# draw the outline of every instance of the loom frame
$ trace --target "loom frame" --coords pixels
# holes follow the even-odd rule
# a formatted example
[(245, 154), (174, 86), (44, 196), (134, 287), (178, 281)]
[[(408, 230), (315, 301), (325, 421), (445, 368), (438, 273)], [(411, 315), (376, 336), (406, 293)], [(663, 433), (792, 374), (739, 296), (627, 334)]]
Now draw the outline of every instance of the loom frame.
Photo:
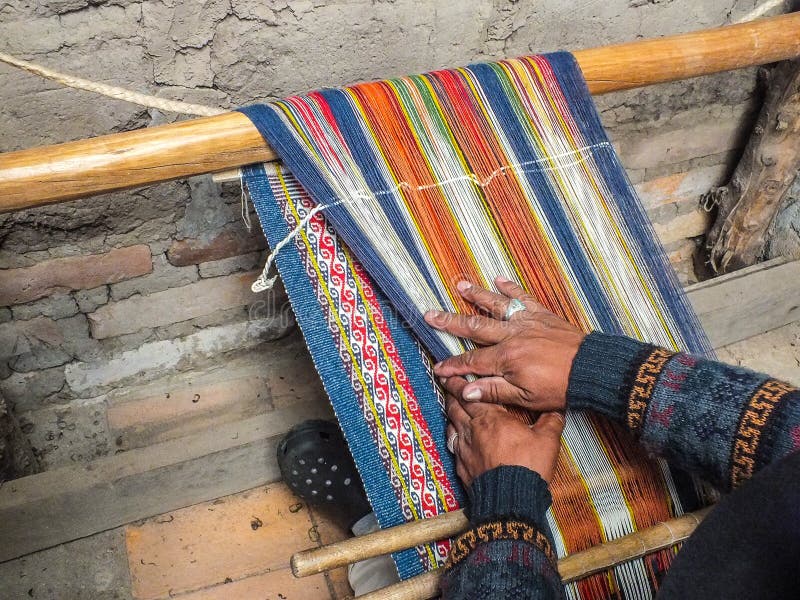
[[(239, 112), (230, 113), (65, 143), (0, 154), (0, 214), (113, 191), (127, 189), (274, 160), (276, 156), (247, 118)], [(750, 22), (664, 37), (582, 50), (574, 52), (592, 94), (602, 94), (774, 62), (800, 56), (800, 11)]]

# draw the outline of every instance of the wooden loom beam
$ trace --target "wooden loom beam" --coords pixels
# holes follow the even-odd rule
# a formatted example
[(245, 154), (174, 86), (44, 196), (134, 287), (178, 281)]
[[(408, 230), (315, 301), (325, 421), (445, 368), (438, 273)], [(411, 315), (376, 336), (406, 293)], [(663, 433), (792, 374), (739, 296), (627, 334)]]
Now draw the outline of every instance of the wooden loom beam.
[[(232, 113), (72, 142), (0, 154), (0, 213), (51, 204), (90, 195), (125, 189), (272, 160), (276, 157), (248, 119), (239, 113)], [(684, 34), (578, 51), (574, 54), (594, 95), (779, 61), (800, 55), (800, 12), (755, 21)]]

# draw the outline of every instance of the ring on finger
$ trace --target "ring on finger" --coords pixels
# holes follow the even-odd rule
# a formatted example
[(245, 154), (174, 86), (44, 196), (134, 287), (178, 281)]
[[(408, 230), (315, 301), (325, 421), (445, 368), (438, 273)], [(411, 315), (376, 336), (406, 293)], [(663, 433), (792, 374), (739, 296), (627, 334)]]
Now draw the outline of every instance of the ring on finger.
[(456, 447), (455, 445), (459, 436), (458, 432), (453, 432), (449, 437), (447, 441), (447, 447), (451, 454), (456, 454)]
[(504, 320), (507, 321), (516, 313), (518, 312), (527, 310), (527, 308), (523, 302), (518, 299), (514, 298), (510, 300), (504, 315)]

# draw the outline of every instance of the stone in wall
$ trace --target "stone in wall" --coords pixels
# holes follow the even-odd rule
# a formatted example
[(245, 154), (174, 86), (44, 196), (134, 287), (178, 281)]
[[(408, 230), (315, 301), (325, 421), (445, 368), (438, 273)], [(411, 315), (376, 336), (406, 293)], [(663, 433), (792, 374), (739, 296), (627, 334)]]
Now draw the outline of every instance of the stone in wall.
[(198, 272), (201, 278), (214, 278), (241, 271), (247, 271), (263, 265), (267, 257), (261, 252), (254, 252), (247, 254), (234, 256), (229, 258), (219, 260), (200, 263), (198, 266)]
[(112, 389), (132, 383), (155, 379), (161, 374), (173, 369), (185, 369), (225, 353), (253, 347), (263, 342), (281, 338), (293, 329), (294, 321), (290, 312), (284, 312), (274, 316), (256, 320), (207, 328), (182, 338), (148, 342), (135, 349), (122, 352), (104, 362), (72, 362), (65, 369), (67, 384), (75, 393), (86, 397), (105, 393)]
[(0, 339), (3, 343), (0, 347), (0, 359), (7, 362), (11, 369), (18, 372), (32, 371), (62, 365), (75, 359), (90, 359), (96, 355), (97, 345), (96, 340), (90, 339), (88, 323), (85, 315), (79, 314), (72, 317), (56, 320), (45, 317), (39, 317), (26, 321), (13, 321), (0, 325)]
[(175, 287), (146, 295), (139, 295), (116, 302), (107, 304), (88, 316), (92, 337), (96, 339), (101, 339), (135, 332), (144, 328), (153, 328), (195, 318), (238, 306), (247, 305), (256, 301), (259, 297), (251, 291), (251, 284), (259, 275), (255, 272), (206, 279), (187, 285)]
[(13, 306), (12, 310), (13, 318), (20, 320), (29, 320), (39, 316), (45, 316), (54, 319), (59, 319), (72, 316), (79, 312), (79, 308), (75, 298), (71, 294), (57, 293), (47, 297), (30, 303)]
[(101, 284), (114, 283), (152, 272), (152, 264), (149, 246), (139, 245), (113, 250), (102, 254), (67, 257), (40, 262), (33, 266), (24, 268), (0, 270), (0, 305), (9, 306), (39, 299), (49, 295), (67, 290), (77, 290), (94, 288)]
[(163, 253), (152, 257), (153, 270), (149, 274), (110, 285), (110, 298), (115, 301), (123, 300), (137, 294), (150, 294), (171, 288), (183, 286), (196, 281), (199, 277), (196, 266), (180, 267), (173, 267), (167, 260)]
[(84, 313), (88, 313), (92, 312), (101, 306), (107, 303), (109, 298), (109, 290), (107, 285), (103, 285), (89, 290), (80, 290), (74, 293), (74, 297), (80, 311)]
[(65, 388), (66, 380), (63, 366), (55, 367), (28, 372), (12, 372), (7, 378), (0, 380), (0, 391), (11, 405), (16, 413), (34, 410), (42, 407), (43, 401), (49, 399), (60, 400), (57, 395)]
[(202, 263), (207, 263), (249, 254), (255, 251), (266, 249), (266, 241), (261, 231), (250, 233), (240, 228), (226, 230), (214, 236), (209, 240), (194, 238), (189, 238), (175, 241), (167, 251), (167, 257), (170, 263), (175, 266), (185, 266)]

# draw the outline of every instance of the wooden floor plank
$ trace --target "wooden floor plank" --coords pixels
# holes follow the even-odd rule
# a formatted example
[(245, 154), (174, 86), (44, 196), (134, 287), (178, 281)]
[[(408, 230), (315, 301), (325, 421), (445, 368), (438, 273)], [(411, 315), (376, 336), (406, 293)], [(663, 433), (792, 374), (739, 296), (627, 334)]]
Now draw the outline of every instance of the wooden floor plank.
[[(306, 578), (298, 579), (293, 576), (290, 569), (282, 569), (277, 571), (257, 575), (241, 580), (225, 584), (216, 585), (202, 590), (173, 596), (180, 600), (230, 600), (234, 599), (249, 600), (330, 600), (331, 596), (323, 574), (319, 574)], [(344, 599), (344, 596), (337, 596), (334, 600)]]
[[(315, 531), (315, 537), (320, 545), (328, 545), (342, 540), (352, 536), (350, 531), (344, 528), (343, 524), (337, 520), (331, 510), (327, 510), (323, 508), (309, 507), (309, 512)], [(337, 600), (351, 597), (353, 593), (348, 580), (348, 570), (345, 566), (325, 573), (333, 598)], [(304, 550), (308, 548), (299, 548), (294, 551)]]
[[(126, 543), (129, 560), (133, 595), (138, 600), (158, 600), (186, 592), (190, 592), (289, 568), (289, 558), (294, 551), (317, 543), (308, 509), (280, 482), (242, 493), (195, 505), (156, 517), (126, 528)], [(325, 592), (325, 597), (329, 597), (324, 577), (317, 583)]]
[(714, 347), (718, 348), (777, 328), (800, 319), (800, 261), (787, 262), (781, 258), (773, 260), (726, 275), (690, 286), (687, 290), (688, 296)]
[(239, 422), (221, 425), (197, 435), (186, 437), (96, 460), (88, 465), (59, 469), (12, 481), (0, 487), (0, 562), (170, 510), (234, 493), (280, 479), (275, 455), (278, 442), (292, 425), (308, 418), (330, 418), (330, 407), (320, 400), (296, 403), (291, 406)]

